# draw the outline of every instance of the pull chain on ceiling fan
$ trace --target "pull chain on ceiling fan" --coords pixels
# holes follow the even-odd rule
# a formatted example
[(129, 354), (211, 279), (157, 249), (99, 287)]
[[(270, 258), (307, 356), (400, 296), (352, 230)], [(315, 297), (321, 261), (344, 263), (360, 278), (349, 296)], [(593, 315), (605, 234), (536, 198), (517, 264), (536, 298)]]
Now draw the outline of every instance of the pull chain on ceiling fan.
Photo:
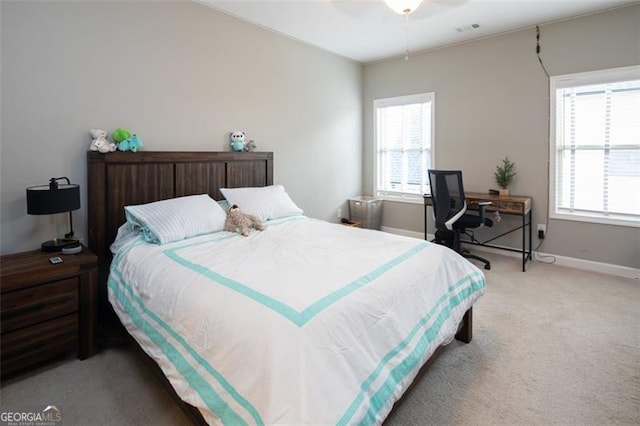
[(405, 44), (406, 46), (405, 61), (409, 59), (409, 15), (413, 12), (419, 7), (423, 0), (384, 0), (387, 5), (395, 12), (405, 16)]

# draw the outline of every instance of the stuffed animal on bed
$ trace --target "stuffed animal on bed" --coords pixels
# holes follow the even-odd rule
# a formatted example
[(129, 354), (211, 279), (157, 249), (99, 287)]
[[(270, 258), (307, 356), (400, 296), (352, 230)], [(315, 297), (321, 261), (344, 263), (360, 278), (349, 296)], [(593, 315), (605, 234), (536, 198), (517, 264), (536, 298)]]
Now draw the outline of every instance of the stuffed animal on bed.
[(257, 217), (241, 212), (239, 207), (234, 204), (227, 209), (227, 215), (224, 226), (224, 230), (226, 231), (239, 233), (244, 236), (248, 236), (250, 228), (254, 228), (260, 231), (264, 230), (266, 227)]
[(123, 128), (119, 128), (113, 131), (112, 136), (114, 140), (117, 144), (117, 150), (125, 152), (127, 151), (136, 152), (144, 146), (141, 140), (137, 135), (132, 133), (128, 130)]
[(112, 132), (112, 137), (116, 144), (118, 144), (126, 139), (130, 138), (132, 134), (131, 133), (131, 132), (126, 129), (120, 128), (118, 128)]
[(230, 133), (230, 144), (233, 151), (237, 152), (241, 152), (244, 150), (245, 144), (245, 136), (246, 138), (245, 132), (241, 131), (235, 131)]
[(90, 151), (97, 151), (103, 153), (114, 152), (116, 149), (116, 144), (108, 142), (107, 137), (107, 132), (103, 130), (97, 129), (91, 129), (89, 133), (93, 139), (90, 146)]
[(136, 134), (132, 134), (131, 136), (123, 140), (118, 143), (118, 150), (123, 151), (128, 151), (137, 152), (143, 145), (141, 140)]
[(250, 140), (245, 144), (244, 149), (244, 151), (249, 152), (253, 152), (256, 148), (256, 146), (254, 140)]

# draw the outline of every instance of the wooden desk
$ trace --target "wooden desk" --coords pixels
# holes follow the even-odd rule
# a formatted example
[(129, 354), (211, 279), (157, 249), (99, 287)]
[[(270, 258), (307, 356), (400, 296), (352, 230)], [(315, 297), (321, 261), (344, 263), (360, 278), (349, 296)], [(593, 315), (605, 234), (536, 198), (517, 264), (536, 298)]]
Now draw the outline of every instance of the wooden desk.
[[(492, 204), (486, 207), (486, 212), (493, 212), (497, 211), (501, 214), (520, 216), (522, 219), (521, 225), (507, 231), (482, 242), (478, 242), (467, 240), (460, 240), (464, 243), (478, 245), (521, 253), (522, 257), (522, 271), (526, 271), (526, 262), (532, 259), (532, 198), (529, 196), (502, 196), (485, 193), (465, 192), (465, 196), (468, 210), (478, 210), (478, 201), (490, 201)], [(511, 233), (522, 229), (522, 245), (521, 249), (516, 249), (490, 244), (494, 240)], [(424, 209), (425, 239), (427, 239), (427, 206), (431, 206), (431, 195), (424, 195)], [(527, 227), (528, 229), (528, 251), (527, 248)]]

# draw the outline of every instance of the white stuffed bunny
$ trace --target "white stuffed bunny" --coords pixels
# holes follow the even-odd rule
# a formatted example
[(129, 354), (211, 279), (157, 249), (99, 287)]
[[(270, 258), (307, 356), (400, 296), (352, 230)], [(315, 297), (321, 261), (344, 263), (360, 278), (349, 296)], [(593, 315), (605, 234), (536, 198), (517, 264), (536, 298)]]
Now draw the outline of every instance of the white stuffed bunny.
[(115, 143), (108, 142), (107, 137), (107, 132), (103, 130), (97, 129), (91, 129), (89, 133), (93, 139), (90, 146), (90, 151), (97, 151), (101, 153), (106, 153), (115, 151), (117, 147)]

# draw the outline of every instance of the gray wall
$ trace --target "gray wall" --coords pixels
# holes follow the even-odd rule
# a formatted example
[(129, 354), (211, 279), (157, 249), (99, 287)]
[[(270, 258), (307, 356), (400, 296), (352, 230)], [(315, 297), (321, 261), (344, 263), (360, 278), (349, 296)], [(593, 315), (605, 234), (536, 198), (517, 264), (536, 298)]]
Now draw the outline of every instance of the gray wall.
[[(284, 184), (296, 202), (311, 216), (332, 220), (349, 196), (372, 192), (372, 99), (428, 91), (436, 91), (436, 167), (463, 169), (467, 190), (482, 191), (493, 186), (492, 171), (505, 154), (516, 161), (518, 176), (511, 192), (532, 195), (534, 199), (534, 224), (547, 221), (547, 128), (548, 102), (547, 81), (535, 57), (535, 31), (531, 29), (411, 56), (410, 61), (394, 60), (363, 66), (261, 29), (190, 1), (164, 2), (0, 2), (1, 33), (0, 240), (2, 254), (36, 248), (40, 242), (67, 232), (66, 216), (26, 216), (25, 187), (46, 183), (49, 177), (66, 175), (82, 186), (84, 203), (86, 187), (85, 153), (89, 145), (88, 129), (126, 127), (140, 134), (147, 150), (227, 150), (227, 132), (242, 128), (261, 150), (275, 151), (275, 182)], [(542, 56), (551, 75), (640, 64), (640, 6), (632, 7), (542, 26)], [(640, 229), (552, 220), (541, 251), (572, 257), (640, 268)], [(423, 211), (420, 205), (385, 203), (382, 225), (423, 233)], [(78, 236), (86, 235), (85, 206), (73, 216)], [(507, 237), (501, 244), (516, 246), (519, 240)]]
[[(532, 195), (534, 202), (534, 225), (547, 222), (548, 190), (547, 179), (549, 98), (547, 81), (535, 54), (535, 29), (528, 29), (470, 43), (412, 55), (408, 61), (401, 59), (369, 64), (364, 68), (364, 149), (363, 178), (365, 194), (373, 191), (372, 153), (373, 99), (432, 91), (436, 93), (436, 167), (462, 169), (466, 188), (470, 191), (485, 191), (496, 186), (493, 180), (494, 167), (506, 156), (515, 161), (518, 174), (510, 189), (513, 194)], [(541, 31), (542, 58), (550, 74), (557, 75), (640, 64), (640, 6), (629, 7), (542, 26)], [(550, 220), (545, 241), (540, 251), (559, 255), (632, 267), (640, 268), (640, 228), (614, 226), (555, 220)], [(384, 202), (383, 226), (423, 232), (423, 209), (421, 205)], [(496, 243), (514, 247), (520, 243), (517, 237), (499, 239)], [(505, 230), (514, 221), (505, 221), (495, 226), (497, 232)], [(534, 236), (534, 248), (538, 240)]]
[(362, 65), (269, 32), (193, 2), (108, 2), (0, 2), (1, 27), (2, 95), (1, 166), (1, 254), (37, 248), (41, 242), (67, 232), (67, 215), (33, 216), (26, 215), (25, 187), (46, 183), (50, 177), (66, 175), (82, 186), (83, 208), (74, 213), (74, 227), (80, 238), (86, 236), (86, 152), (90, 144), (89, 128), (128, 128), (141, 136), (147, 150), (228, 150), (228, 132), (238, 129), (246, 131), (249, 139), (254, 139), (260, 151), (275, 151), (275, 182), (284, 184), (294, 200), (311, 216), (336, 221), (336, 209), (345, 207), (345, 200), (362, 190)]

